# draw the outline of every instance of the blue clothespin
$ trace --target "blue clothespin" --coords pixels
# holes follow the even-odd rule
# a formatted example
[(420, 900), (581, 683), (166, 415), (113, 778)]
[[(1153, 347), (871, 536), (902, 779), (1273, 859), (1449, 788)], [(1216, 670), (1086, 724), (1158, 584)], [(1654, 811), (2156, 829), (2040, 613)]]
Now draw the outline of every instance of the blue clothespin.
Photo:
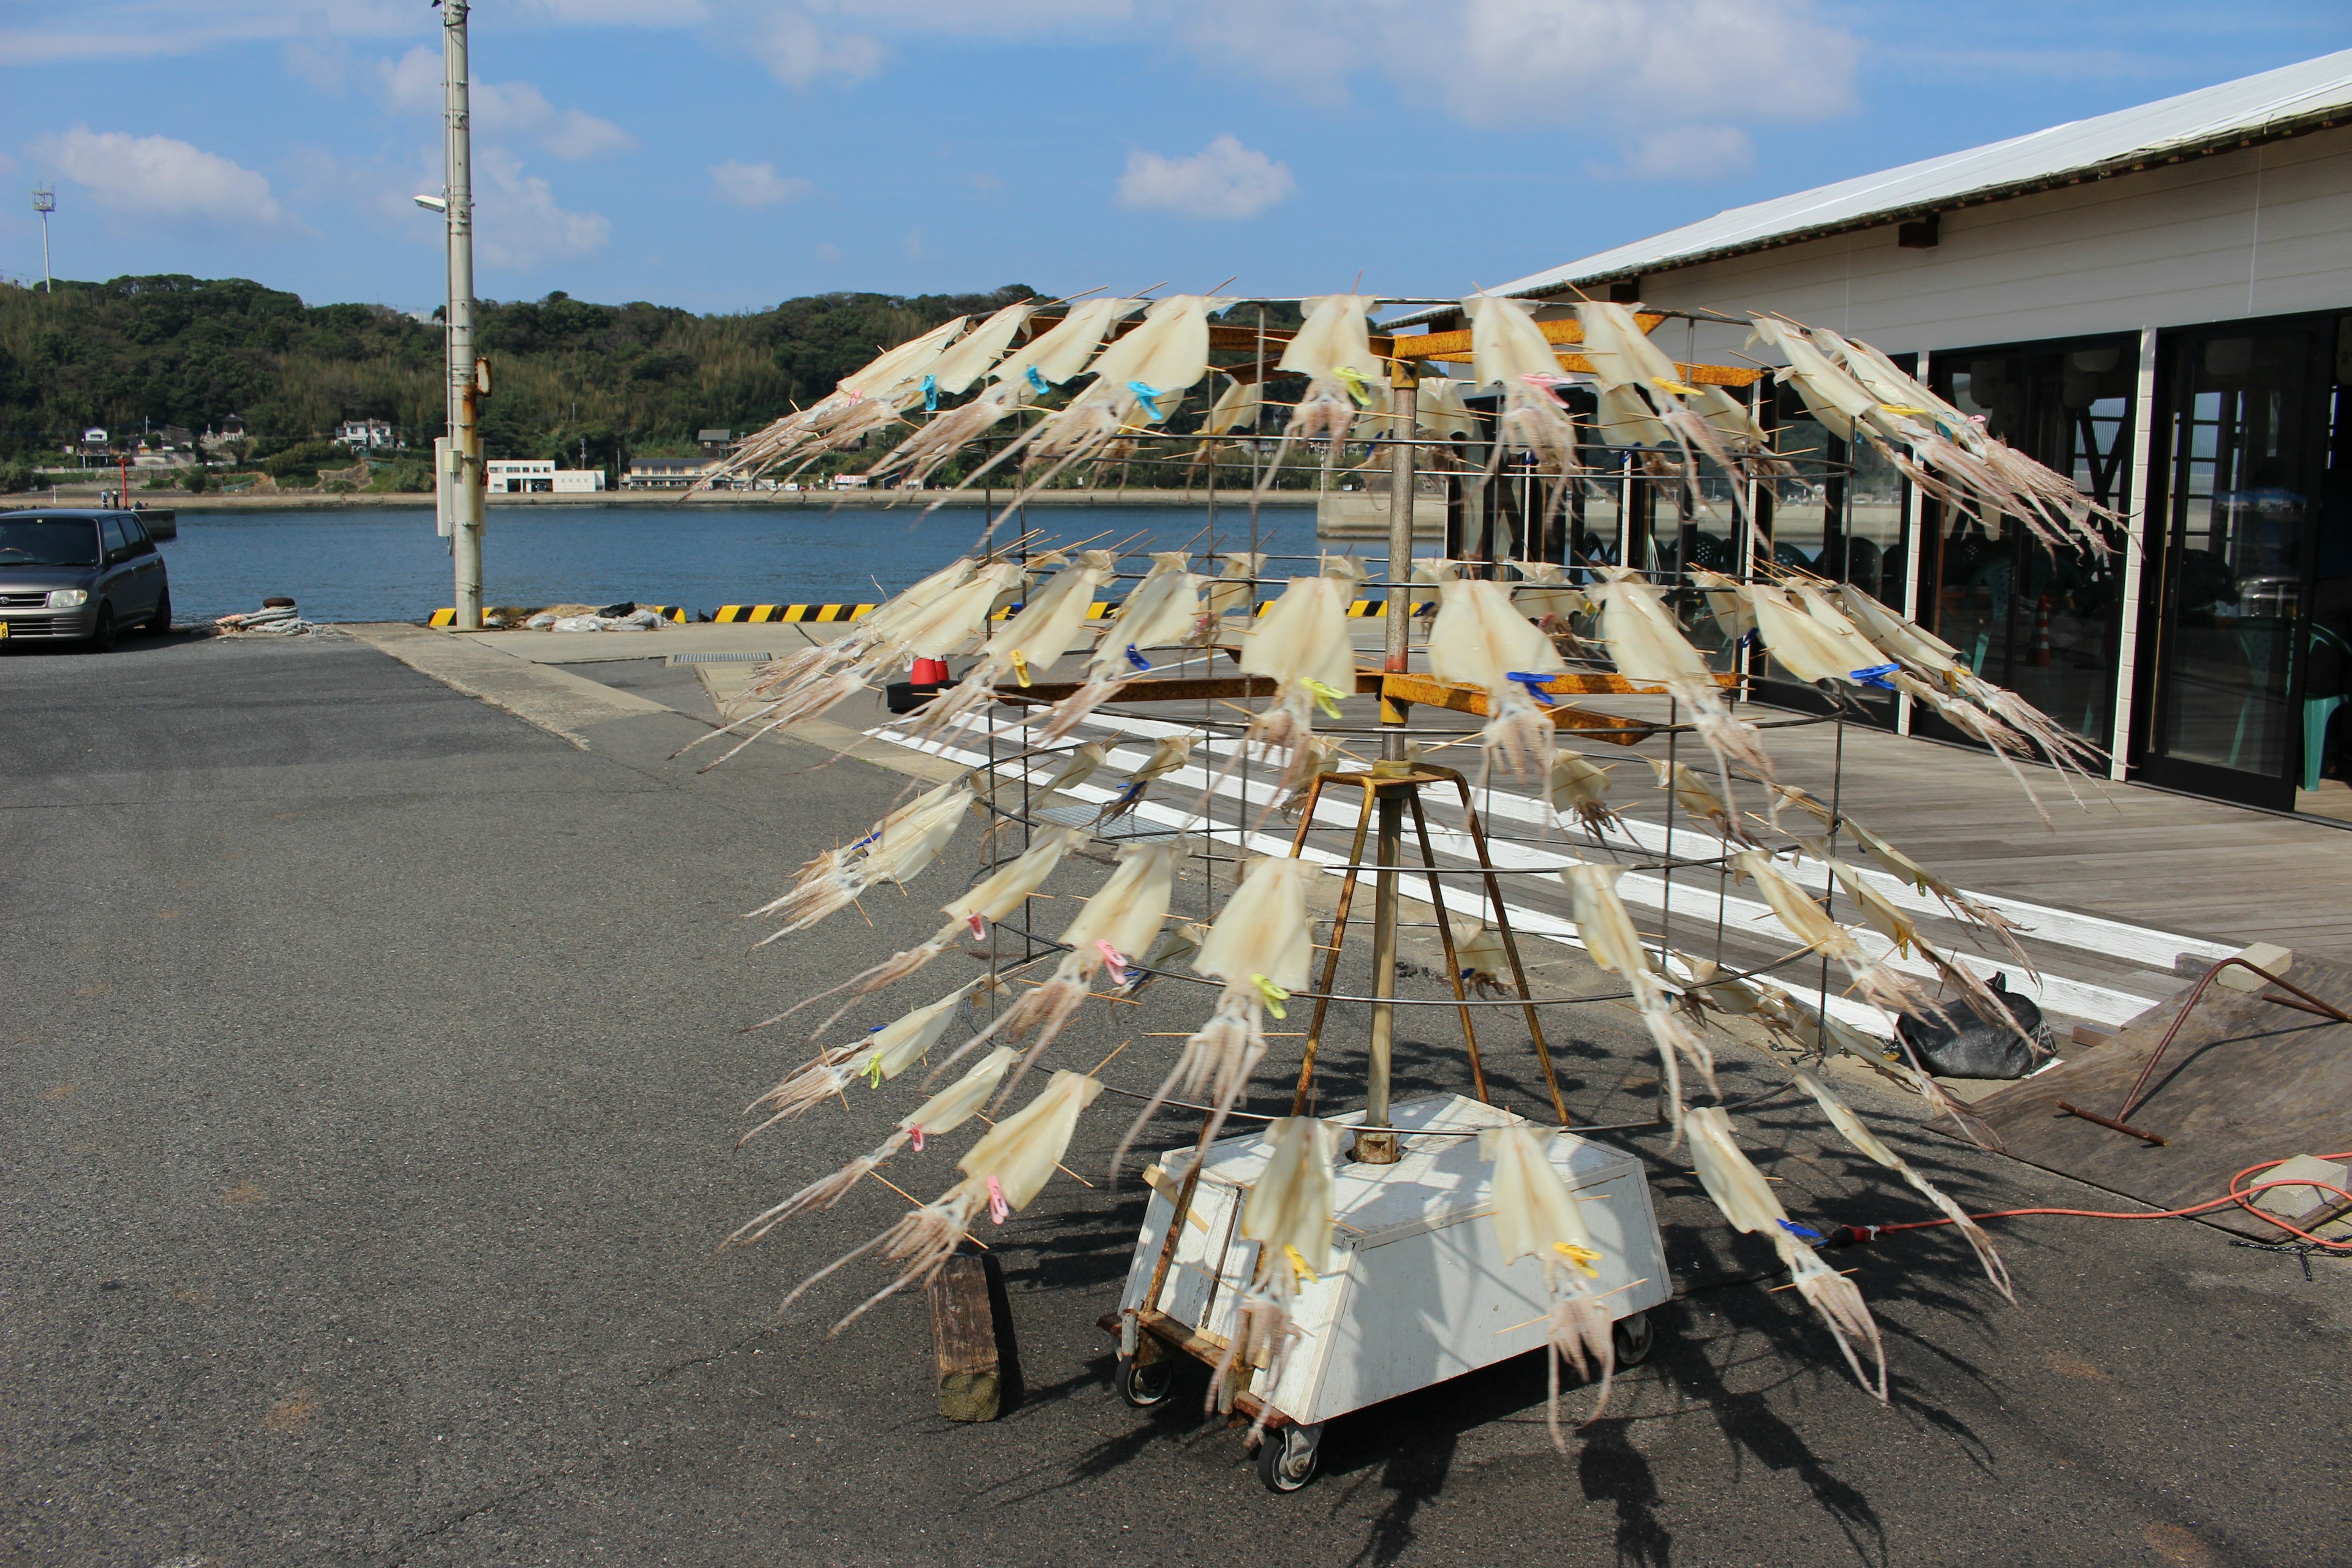
[(1128, 389), (1136, 395), (1141, 402), (1150, 418), (1154, 422), (1160, 421), (1163, 416), (1157, 402), (1159, 398), (1168, 395), (1166, 392), (1155, 389), (1139, 381), (1131, 381), (1127, 384)]
[(1900, 665), (1894, 663), (1888, 663), (1878, 666), (1857, 669), (1851, 672), (1851, 679), (1861, 684), (1890, 690), (1895, 689), (1892, 682), (1885, 678), (1900, 670)]
[(1791, 1234), (1816, 1242), (1822, 1242), (1826, 1239), (1817, 1231), (1787, 1219), (1781, 1219), (1776, 1222), (1783, 1228)]
[(1048, 385), (1034, 365), (1024, 368), (1024, 374), (1029, 384), (1037, 394), (1042, 395), (1050, 390)]
[(1125, 656), (1133, 667), (1139, 671), (1149, 671), (1151, 667), (1146, 658), (1139, 653), (1135, 644), (1129, 642), (1125, 650)]
[(921, 389), (927, 412), (935, 412), (938, 405), (938, 391), (936, 378), (932, 375), (927, 374), (922, 379)]
[(1539, 704), (1547, 707), (1554, 705), (1553, 698), (1542, 688), (1551, 677), (1544, 674), (1527, 672), (1507, 672), (1507, 679), (1522, 685)]

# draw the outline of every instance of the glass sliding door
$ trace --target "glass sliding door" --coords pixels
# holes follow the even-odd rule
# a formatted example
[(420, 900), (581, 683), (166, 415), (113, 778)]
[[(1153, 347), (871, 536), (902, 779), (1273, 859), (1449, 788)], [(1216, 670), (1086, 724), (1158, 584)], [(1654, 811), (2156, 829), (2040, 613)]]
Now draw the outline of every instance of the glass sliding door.
[[(2015, 690), (2042, 711), (2100, 746), (2111, 746), (2121, 605), (2121, 552), (2101, 559), (2075, 547), (2052, 550), (2011, 516), (1988, 521), (1930, 506), (1937, 528), (1924, 553), (1920, 617), (1986, 679)], [(1999, 438), (2074, 480), (2086, 495), (2118, 511), (2130, 508), (2127, 481), (2137, 364), (2137, 338), (2121, 335), (2000, 348), (1937, 352), (1932, 360), (1934, 389)], [(1931, 714), (1916, 713), (1915, 728), (1942, 739), (1963, 739)]]
[[(2148, 781), (2274, 809), (2293, 809), (2306, 754), (2325, 761), (2326, 725), (2306, 742), (2305, 699), (2343, 678), (2330, 627), (2312, 616), (2323, 534), (2342, 552), (2333, 449), (2339, 444), (2336, 318), (2306, 318), (2196, 329), (2166, 335), (2161, 424), (2165, 488), (2149, 532), (2149, 611), (2156, 626), (2147, 682), (2153, 696), (2141, 767)], [(2314, 679), (2316, 655), (2328, 666)]]

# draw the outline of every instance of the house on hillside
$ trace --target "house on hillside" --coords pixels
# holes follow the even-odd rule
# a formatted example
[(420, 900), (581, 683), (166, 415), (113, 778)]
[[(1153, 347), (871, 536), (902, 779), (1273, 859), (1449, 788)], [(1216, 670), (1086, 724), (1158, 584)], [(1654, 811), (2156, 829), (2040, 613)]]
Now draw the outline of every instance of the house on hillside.
[(731, 430), (720, 428), (709, 428), (698, 431), (697, 438), (698, 444), (705, 457), (715, 459), (724, 456), (732, 439)]
[(336, 428), (333, 440), (356, 453), (393, 450), (396, 444), (393, 426), (387, 420), (370, 418), (342, 421)]
[[(1678, 310), (1776, 311), (1872, 342), (2003, 439), (2060, 471), (2129, 519), (2107, 560), (2043, 548), (2011, 519), (1993, 532), (1946, 512), (1865, 447), (1849, 450), (1768, 379), (1755, 403), (1807, 477), (1759, 495), (1757, 531), (1742, 547), (1861, 587), (1915, 616), (1978, 668), (2112, 752), (2116, 776), (2257, 806), (2352, 818), (2352, 54), (2348, 52), (1755, 205), (1561, 265), (1492, 290), (1537, 301), (1538, 316), (1569, 314), (1579, 294)], [(1624, 504), (1598, 526), (1610, 557), (1645, 565), (1676, 555), (1673, 508)], [(1745, 325), (1670, 319), (1655, 338), (1678, 361), (1748, 363)], [(1891, 693), (1872, 705), (1880, 721), (1900, 731), (1960, 740)], [(1459, 327), (1459, 310), (1399, 317), (1391, 326)]]

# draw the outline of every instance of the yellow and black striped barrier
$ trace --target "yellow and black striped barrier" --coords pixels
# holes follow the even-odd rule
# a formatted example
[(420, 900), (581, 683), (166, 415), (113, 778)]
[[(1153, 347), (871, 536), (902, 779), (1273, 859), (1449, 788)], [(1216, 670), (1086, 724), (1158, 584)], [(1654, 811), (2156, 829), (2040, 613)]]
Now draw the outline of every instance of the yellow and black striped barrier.
[[(677, 624), (691, 624), (698, 618), (691, 609), (680, 606), (640, 605), (636, 608), (653, 610), (667, 621)], [(456, 625), (457, 611), (452, 607), (443, 607), (432, 612), (427, 625), (434, 627), (450, 627)]]
[(805, 604), (721, 605), (710, 617), (714, 623), (829, 622), (849, 621), (864, 616), (877, 607), (874, 604)]

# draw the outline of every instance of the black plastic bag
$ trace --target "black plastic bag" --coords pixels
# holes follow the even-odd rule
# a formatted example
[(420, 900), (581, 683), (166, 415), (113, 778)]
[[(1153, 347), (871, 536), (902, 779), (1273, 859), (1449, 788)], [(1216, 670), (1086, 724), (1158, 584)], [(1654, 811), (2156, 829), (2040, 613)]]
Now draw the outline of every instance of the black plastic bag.
[(1937, 1076), (1968, 1079), (2014, 1079), (2032, 1072), (2054, 1051), (2054, 1039), (2036, 1003), (2006, 988), (2005, 974), (1996, 973), (1988, 985), (2008, 1008), (2018, 1028), (1967, 1001), (1956, 1000), (1945, 1005), (1949, 1022), (1931, 1016), (1899, 1016), (1896, 1031), (1929, 1072)]

